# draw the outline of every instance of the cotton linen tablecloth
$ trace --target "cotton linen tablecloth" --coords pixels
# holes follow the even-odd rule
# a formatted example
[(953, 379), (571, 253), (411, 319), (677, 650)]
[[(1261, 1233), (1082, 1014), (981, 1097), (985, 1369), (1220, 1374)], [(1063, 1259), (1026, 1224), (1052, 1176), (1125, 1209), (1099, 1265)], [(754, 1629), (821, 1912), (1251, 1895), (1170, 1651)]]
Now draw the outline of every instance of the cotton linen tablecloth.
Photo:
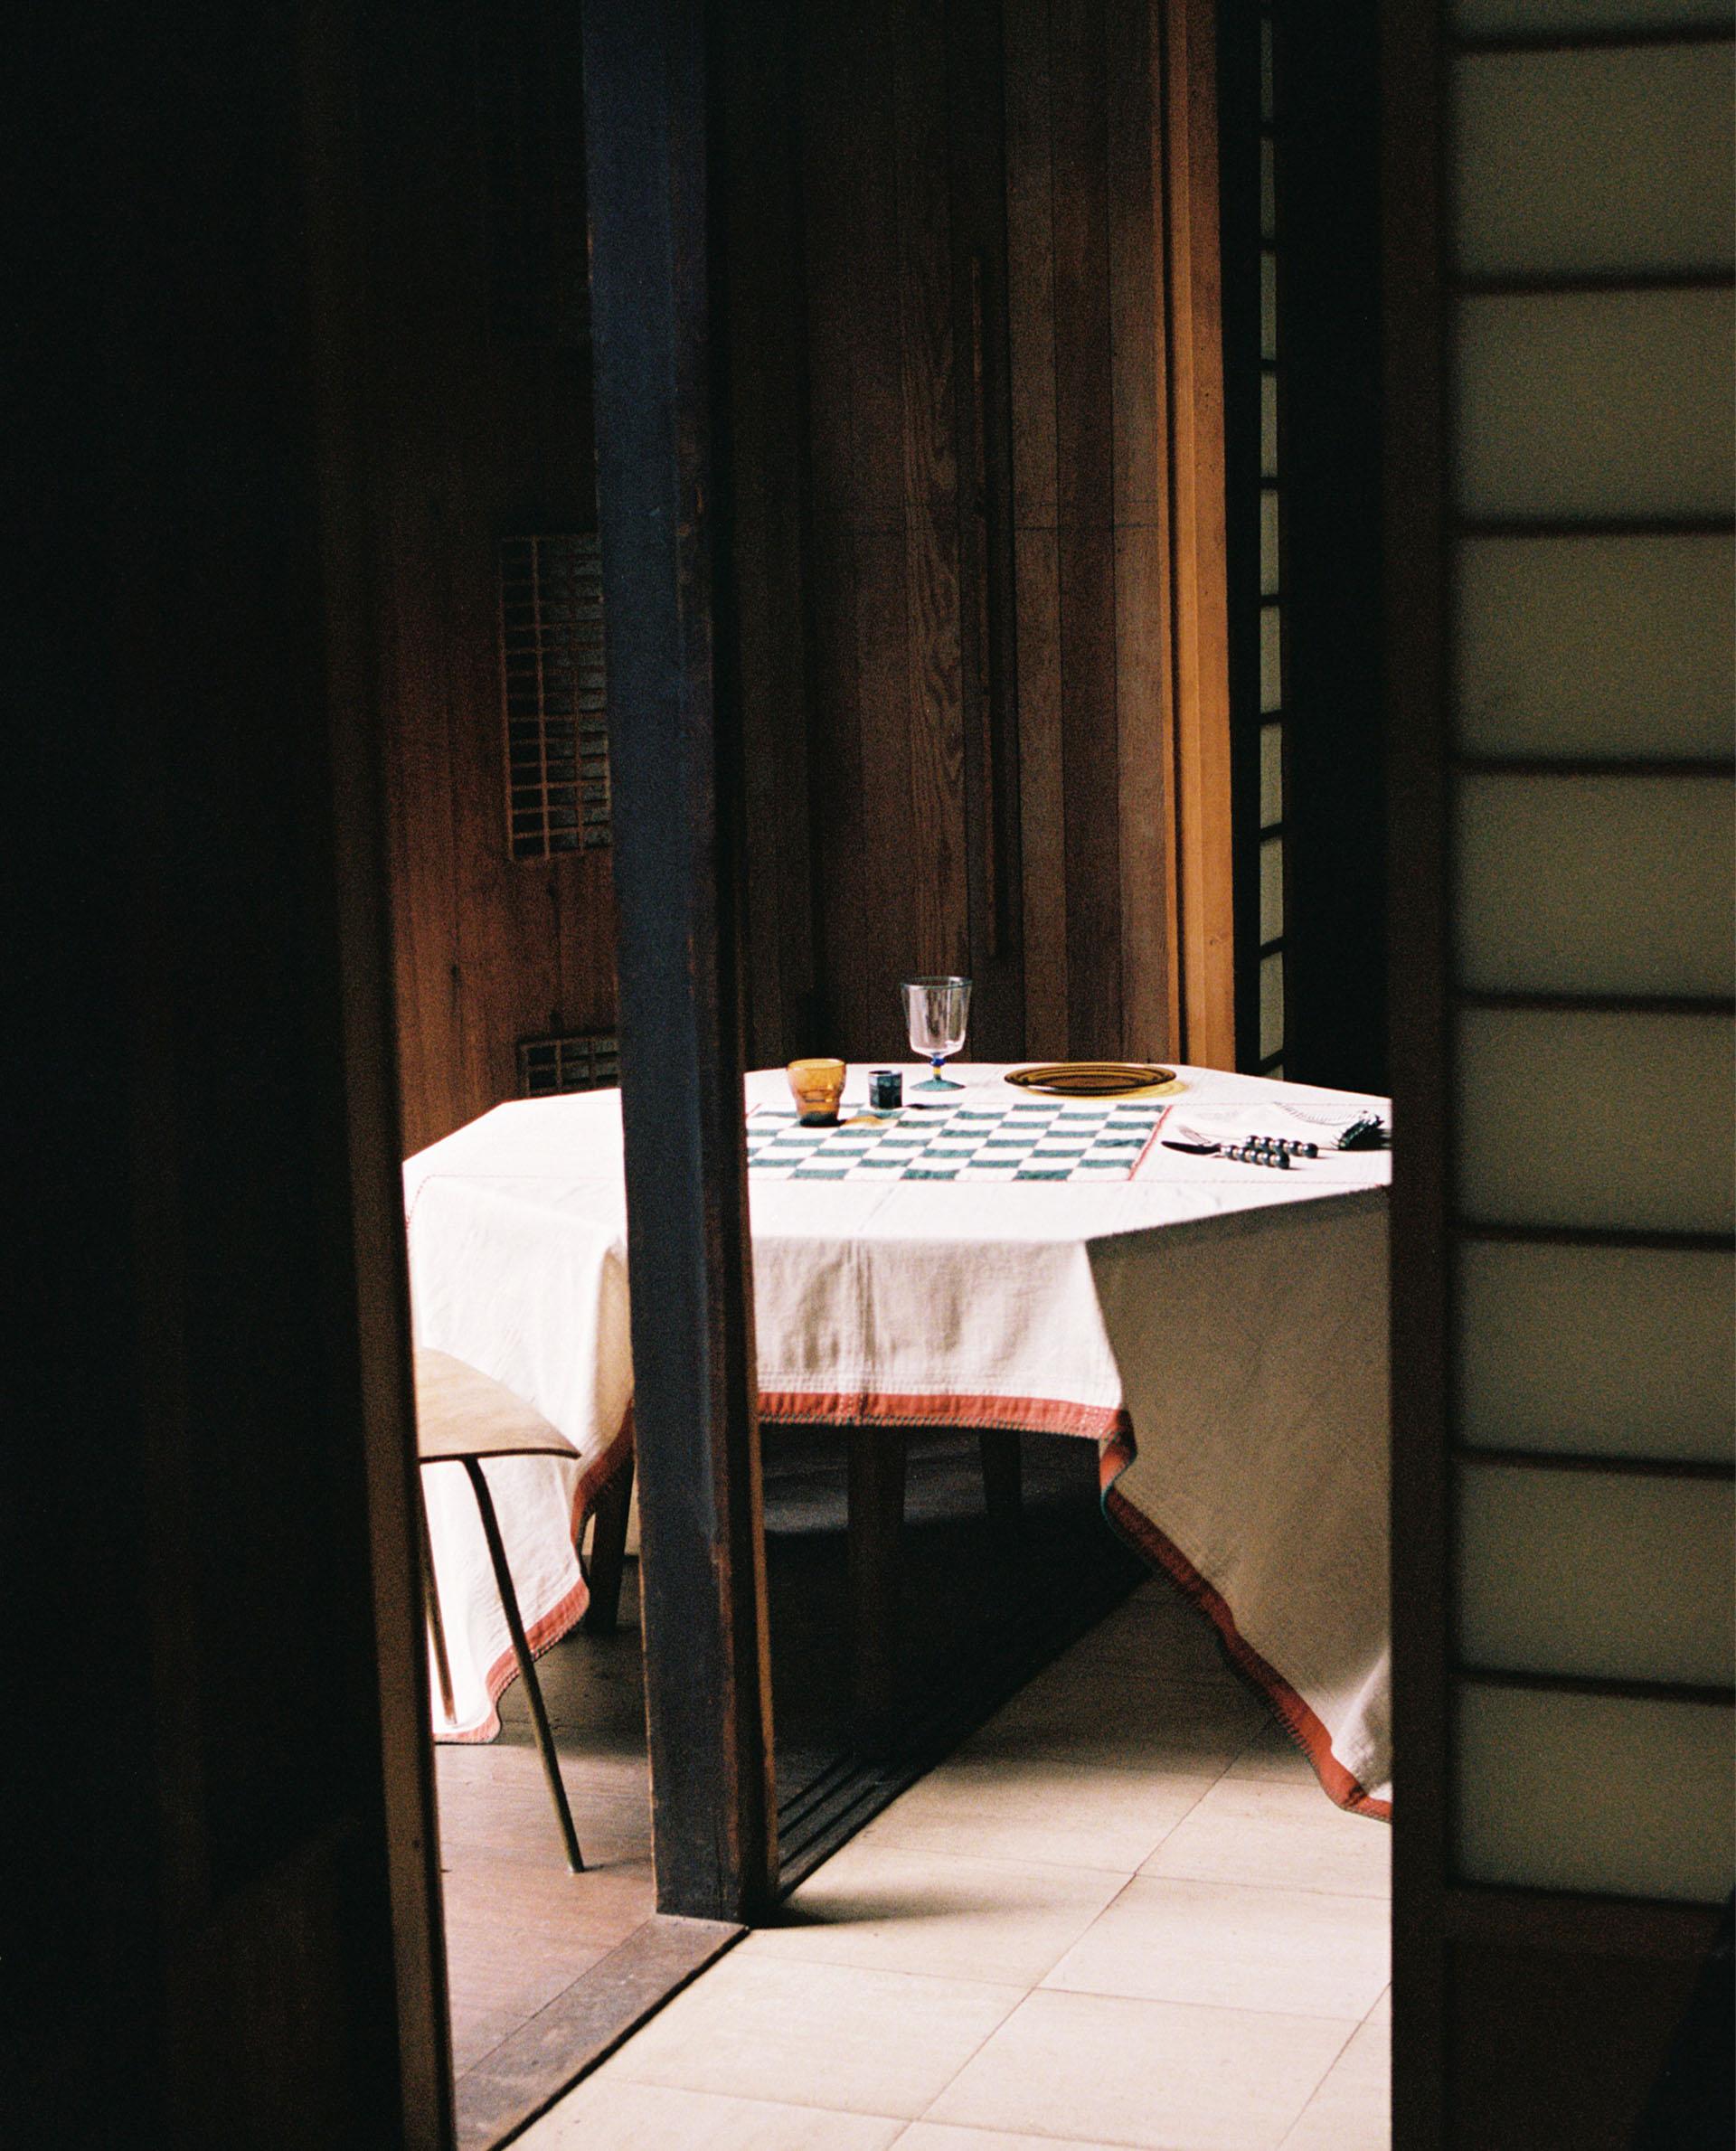
[[(1324, 1154), (1285, 1171), (1151, 1146), (1130, 1177), (1104, 1183), (750, 1180), (761, 1413), (768, 1420), (1033, 1429), (1096, 1440), (1108, 1517), (1194, 1600), (1298, 1740), (1334, 1800), (1370, 1815), (1390, 1812), (1387, 1556), (1386, 1154), (1325, 1149), (1334, 1127), (1385, 1101), (1185, 1067), (1163, 1135), (1318, 1137)], [(631, 1376), (619, 1094), (610, 1090), (505, 1105), (417, 1155), (404, 1167), (415, 1335), (497, 1379), (574, 1441), (580, 1460), (505, 1459), (487, 1466), (533, 1648), (544, 1647), (574, 1623), (587, 1601), (573, 1545), (586, 1509), (629, 1454)], [(458, 1712), (440, 1738), (488, 1740), (512, 1661), (470, 1494), (456, 1467), (424, 1474)], [(1019, 1100), (997, 1067), (953, 1069), (977, 1105)], [(782, 1071), (746, 1078), (748, 1109), (789, 1106)], [(865, 1070), (851, 1069), (845, 1107), (866, 1099)]]

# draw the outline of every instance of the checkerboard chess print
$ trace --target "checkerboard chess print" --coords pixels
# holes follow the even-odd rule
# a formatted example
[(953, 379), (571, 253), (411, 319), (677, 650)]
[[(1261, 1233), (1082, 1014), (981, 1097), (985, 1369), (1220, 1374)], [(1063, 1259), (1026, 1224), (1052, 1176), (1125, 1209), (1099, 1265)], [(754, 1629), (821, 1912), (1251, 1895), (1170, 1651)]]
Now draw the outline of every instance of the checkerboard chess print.
[(1034, 1100), (942, 1109), (908, 1109), (881, 1124), (817, 1128), (802, 1127), (792, 1109), (760, 1108), (750, 1116), (747, 1127), (748, 1169), (755, 1178), (809, 1181), (1111, 1182), (1129, 1179), (1144, 1157), (1169, 1109), (1167, 1105)]

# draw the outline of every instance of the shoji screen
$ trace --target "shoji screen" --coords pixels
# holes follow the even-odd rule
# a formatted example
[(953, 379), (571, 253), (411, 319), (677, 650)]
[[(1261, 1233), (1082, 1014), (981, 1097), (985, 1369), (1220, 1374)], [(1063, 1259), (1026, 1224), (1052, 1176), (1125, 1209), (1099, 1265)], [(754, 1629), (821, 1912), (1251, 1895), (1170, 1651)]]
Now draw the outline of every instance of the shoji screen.
[[(1428, 83), (1424, 59), (1387, 47), (1396, 110), (1426, 117), (1413, 153), (1439, 155), (1433, 200), (1389, 140), (1395, 199), (1391, 304), (1444, 354), (1433, 412), (1412, 401), (1429, 361), (1397, 354), (1392, 439), (1417, 480), (1420, 536), (1393, 491), (1395, 658), (1434, 672), (1436, 738), (1407, 741), (1394, 890), (1411, 957), (1439, 967), (1432, 1037), (1427, 979), (1410, 981), (1402, 1129), (1420, 1147), (1400, 1204), (1399, 1447), (1398, 1574), (1404, 1597), (1407, 1487), (1440, 1556), (1420, 1554), (1397, 1676), (1437, 1675), (1440, 1697), (1410, 1712), (1418, 1779), (1433, 1739), (1448, 1758), (1444, 1801), (1400, 1776), (1397, 1809), (1427, 1836), (1401, 1859), (1399, 2053), (1434, 2044), (1432, 2086), (1413, 2070), (1401, 2144), (1625, 2146), (1706, 1922), (1732, 1883), (1731, 1414), (1731, 49), (1728, 10), (1682, 0), (1456, 0)], [(1439, 1912), (1439, 1943), (1404, 1940), (1407, 1885)], [(1401, 724), (1419, 722), (1427, 689), (1394, 672)], [(1427, 1302), (1430, 1219), (1447, 1256)], [(1438, 873), (1431, 898), (1404, 886)]]

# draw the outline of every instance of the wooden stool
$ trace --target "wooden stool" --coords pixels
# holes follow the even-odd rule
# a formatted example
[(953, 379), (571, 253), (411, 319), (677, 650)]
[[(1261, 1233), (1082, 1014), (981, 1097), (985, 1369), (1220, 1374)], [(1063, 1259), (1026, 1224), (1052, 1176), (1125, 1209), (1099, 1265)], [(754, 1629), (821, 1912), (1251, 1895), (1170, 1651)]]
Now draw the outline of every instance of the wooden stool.
[[(473, 1489), (517, 1668), (524, 1688), (544, 1775), (555, 1807), (569, 1867), (577, 1874), (584, 1865), (533, 1658), (530, 1651), (482, 1462), (483, 1458), (545, 1453), (577, 1459), (576, 1448), (533, 1410), (498, 1383), (448, 1354), (419, 1347), (414, 1354), (419, 1466), (451, 1461), (463, 1466)], [(455, 1715), (449, 1667), (433, 1571), (425, 1498), (419, 1502), (426, 1606), (441, 1699), (448, 1718)]]

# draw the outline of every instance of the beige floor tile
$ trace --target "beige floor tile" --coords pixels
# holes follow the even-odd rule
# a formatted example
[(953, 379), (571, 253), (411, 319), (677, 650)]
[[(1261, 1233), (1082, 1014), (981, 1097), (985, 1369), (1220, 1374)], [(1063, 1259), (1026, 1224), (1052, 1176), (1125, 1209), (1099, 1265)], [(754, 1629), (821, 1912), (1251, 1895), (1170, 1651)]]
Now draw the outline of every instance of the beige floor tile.
[(1277, 1720), (1268, 1720), (1248, 1748), (1231, 1764), (1229, 1776), (1307, 1785), (1317, 1785), (1316, 1773), (1286, 1729)]
[(758, 1930), (738, 1947), (750, 1957), (795, 1959), (1033, 1986), (1070, 1949), (1126, 1882), (1120, 1873), (1077, 1867), (993, 1862), (863, 1839), (849, 1844), (797, 1888), (785, 1910), (789, 1923)]
[(1143, 1873), (1382, 1897), (1390, 1892), (1391, 1831), (1387, 1825), (1336, 1809), (1318, 1788), (1224, 1777), (1163, 1841)]
[(1369, 2013), (1368, 2023), (1390, 2026), (1392, 2019), (1392, 1992), (1390, 1985), (1383, 1992), (1373, 2009)]
[(1136, 1871), (1215, 1780), (1209, 1777), (1177, 1777), (1159, 1768), (1056, 1761), (1039, 1757), (992, 1756), (970, 1761), (954, 1759), (920, 1781), (866, 1828), (863, 1840), (972, 1857), (1091, 1867), (1127, 1875)]
[(1143, 1875), (1132, 1882), (1044, 1978), (1045, 1986), (1210, 2005), (1362, 2021), (1389, 1977), (1388, 1907), (1377, 1898)]
[(917, 2118), (1018, 2001), (1017, 1991), (1005, 1985), (945, 1979), (748, 1954), (745, 1943), (708, 1970), (631, 2038), (599, 2075), (869, 2115)]
[(1207, 1618), (1175, 1592), (1159, 1600), (1141, 1591), (1080, 1642), (1062, 1661), (1140, 1671), (1150, 1680), (1216, 1682), (1235, 1680), (1216, 1642), (1216, 1631)]
[(1071, 2137), (1059, 2139), (1052, 2136), (1034, 2136), (995, 2129), (986, 2130), (920, 2121), (911, 2125), (896, 2141), (895, 2151), (1119, 2151), (1119, 2147)]
[(1084, 1670), (1070, 1675), (1057, 1665), (1024, 1690), (958, 1751), (967, 1762), (992, 1756), (1159, 1769), (1177, 1776), (1218, 1776), (1248, 1746), (1265, 1708), (1238, 1684), (1149, 1684), (1113, 1667)]
[(1148, 2151), (1275, 2151), (1345, 2043), (1346, 2026), (1334, 2021), (1043, 1990), (1028, 1997), (939, 2097), (924, 2119), (1144, 2147)]
[(1310, 2100), (1291, 2133), (1284, 2138), (1282, 2151), (1391, 2151), (1390, 2032), (1387, 2026), (1368, 2023), (1357, 2032)]
[(634, 2082), (604, 2071), (588, 2079), (515, 2141), (523, 2151), (887, 2151), (906, 2127), (901, 2119), (839, 2112)]

